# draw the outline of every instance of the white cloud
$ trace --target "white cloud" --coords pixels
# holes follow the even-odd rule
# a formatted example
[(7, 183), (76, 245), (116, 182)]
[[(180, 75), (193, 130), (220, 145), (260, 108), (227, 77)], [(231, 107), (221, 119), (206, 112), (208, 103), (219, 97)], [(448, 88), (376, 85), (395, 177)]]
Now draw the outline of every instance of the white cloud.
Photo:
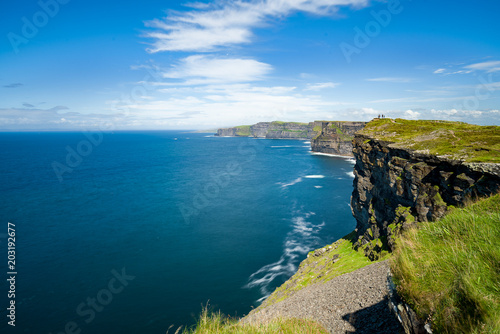
[(48, 130), (71, 129), (81, 130), (91, 128), (109, 128), (109, 124), (115, 125), (124, 122), (123, 114), (117, 113), (113, 115), (99, 114), (84, 114), (76, 112), (63, 112), (70, 109), (64, 106), (57, 106), (49, 109), (31, 108), (0, 108), (0, 129), (5, 130), (37, 130), (41, 129)]
[(418, 119), (421, 113), (420, 113), (416, 111), (411, 110), (407, 110), (405, 113), (405, 115), (406, 115), (408, 119), (412, 119), (414, 120)]
[(155, 31), (147, 32), (144, 36), (154, 40), (152, 47), (148, 49), (149, 52), (172, 51), (187, 51), (210, 52), (224, 46), (242, 44), (251, 42), (253, 28), (264, 25), (268, 19), (286, 17), (295, 12), (303, 12), (325, 16), (334, 14), (340, 6), (365, 7), (370, 0), (257, 0), (243, 1), (219, 0), (209, 6), (194, 4), (195, 9), (185, 12), (171, 12), (165, 19), (146, 22), (146, 26), (151, 27)]
[(500, 90), (500, 82), (491, 82), (489, 83), (483, 84), (478, 87), (482, 87), (490, 91), (495, 91)]
[(437, 116), (438, 117), (442, 117), (444, 116), (448, 118), (461, 119), (466, 119), (472, 117), (476, 118), (483, 115), (484, 111), (476, 110), (468, 110), (446, 109), (439, 110), (433, 109), (431, 109), (431, 113)]
[(437, 102), (447, 102), (463, 100), (468, 99), (475, 98), (475, 97), (471, 95), (470, 96), (466, 96), (444, 97), (427, 98), (413, 97), (408, 97), (389, 99), (382, 99), (378, 100), (370, 101), (370, 103), (414, 103)]
[(432, 73), (437, 74), (441, 74), (445, 72), (447, 70), (443, 68), (440, 68), (436, 70)]
[(473, 70), (481, 70), (489, 72), (489, 73), (494, 72), (500, 71), (500, 61), (487, 61), (489, 62), (484, 62), (472, 64), (467, 66), (465, 66), (465, 68)]
[(334, 88), (340, 85), (340, 83), (326, 82), (324, 83), (320, 83), (310, 84), (310, 82), (304, 90), (305, 91), (317, 91), (328, 88)]
[(316, 76), (316, 75), (309, 73), (300, 73), (299, 77), (302, 79), (306, 79), (306, 80), (315, 78)]
[(366, 81), (378, 82), (382, 82), (401, 83), (407, 83), (412, 82), (415, 80), (411, 78), (392, 77), (382, 77), (380, 78), (374, 78), (366, 79)]
[(260, 80), (272, 70), (272, 66), (252, 59), (224, 58), (217, 58), (209, 56), (199, 55), (194, 55), (186, 58), (182, 59), (178, 65), (174, 65), (171, 70), (163, 74), (164, 77), (170, 79), (179, 79), (184, 81), (180, 84), (189, 85), (195, 85), (219, 83), (246, 82)]
[[(305, 96), (295, 92), (296, 88), (279, 86), (271, 87), (256, 87), (249, 84), (227, 84), (223, 85), (192, 86), (186, 87), (180, 95), (175, 97), (168, 97), (154, 101), (137, 101), (126, 106), (129, 111), (131, 117), (137, 116), (144, 120), (163, 120), (173, 127), (194, 128), (205, 128), (256, 123), (260, 121), (284, 120), (291, 121), (310, 121), (330, 115), (333, 108), (342, 104), (334, 101), (326, 101), (322, 98), (317, 96)], [(167, 88), (167, 93), (176, 93)]]

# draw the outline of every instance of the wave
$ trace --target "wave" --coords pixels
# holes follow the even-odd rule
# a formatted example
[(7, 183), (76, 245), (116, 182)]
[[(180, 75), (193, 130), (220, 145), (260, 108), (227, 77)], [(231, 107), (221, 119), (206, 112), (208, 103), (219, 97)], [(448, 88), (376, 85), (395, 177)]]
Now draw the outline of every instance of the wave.
[(294, 185), (303, 181), (303, 178), (314, 179), (321, 179), (326, 177), (323, 175), (305, 175), (307, 176), (300, 177), (288, 183), (286, 183), (278, 182), (277, 184), (281, 185), (281, 188), (286, 188), (290, 186)]
[(350, 177), (354, 178), (355, 176), (353, 171), (349, 171), (351, 172), (346, 172), (346, 174)]
[(251, 288), (258, 287), (263, 297), (256, 301), (261, 302), (271, 294), (277, 284), (274, 281), (278, 278), (288, 279), (295, 273), (301, 260), (307, 253), (320, 246), (322, 242), (318, 235), (326, 223), (316, 224), (307, 220), (315, 213), (310, 212), (308, 213), (299, 213), (292, 218), (293, 228), (287, 235), (283, 245), (284, 246), (283, 253), (278, 261), (266, 265), (250, 275), (248, 282), (243, 288)]
[(300, 177), (296, 179), (289, 183), (276, 183), (281, 185), (281, 188), (285, 188), (289, 186), (291, 186), (298, 183), (302, 181), (302, 177)]
[(323, 188), (323, 186), (313, 186), (318, 189)]
[(319, 152), (310, 151), (310, 154), (314, 155), (325, 156), (331, 157), (342, 158), (348, 161), (349, 162), (353, 161), (351, 162), (355, 163), (355, 161), (352, 157), (348, 156), (335, 154)]

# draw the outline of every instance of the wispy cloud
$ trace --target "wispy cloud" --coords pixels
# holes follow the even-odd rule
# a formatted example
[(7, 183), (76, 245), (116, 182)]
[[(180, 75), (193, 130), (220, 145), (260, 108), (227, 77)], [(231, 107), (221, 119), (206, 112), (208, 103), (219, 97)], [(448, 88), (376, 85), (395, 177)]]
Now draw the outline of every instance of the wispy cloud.
[(14, 83), (6, 85), (2, 86), (5, 88), (17, 88), (23, 86), (23, 84), (21, 83)]
[(396, 77), (381, 77), (379, 78), (374, 78), (366, 79), (366, 81), (377, 82), (382, 82), (401, 83), (407, 83), (416, 81), (412, 78)]
[(247, 82), (260, 80), (272, 70), (272, 66), (252, 59), (228, 58), (217, 58), (212, 56), (200, 55), (195, 55), (182, 59), (177, 65), (173, 65), (171, 69), (162, 75), (168, 79), (178, 79), (182, 81), (175, 84), (194, 85), (222, 83)]
[(500, 72), (500, 61), (488, 61), (486, 62), (480, 62), (471, 64), (464, 66), (464, 64), (452, 64), (447, 66), (447, 68), (439, 68), (432, 73), (436, 74), (450, 75), (459, 74), (468, 74), (474, 71), (486, 71), (487, 73)]
[(490, 73), (500, 71), (500, 61), (487, 61), (489, 62), (484, 62), (472, 64), (467, 66), (465, 66), (465, 68), (473, 70), (479, 70), (486, 71)]
[[(183, 86), (179, 93), (178, 87), (164, 88), (159, 91), (169, 95), (163, 98), (159, 97), (156, 101), (140, 101), (124, 106), (129, 112), (130, 117), (140, 116), (144, 123), (158, 122), (162, 121), (167, 126), (181, 128), (206, 128), (256, 123), (262, 121), (282, 120), (307, 121), (318, 118), (326, 118), (333, 108), (343, 104), (335, 101), (326, 101), (318, 96), (305, 96), (295, 91), (297, 87), (276, 86), (258, 87), (248, 84), (207, 85), (203, 86)], [(181, 117), (186, 112), (200, 112), (195, 118)]]
[(257, 0), (243, 1), (219, 0), (209, 5), (197, 3), (191, 6), (193, 10), (185, 12), (170, 12), (166, 19), (147, 21), (146, 26), (155, 29), (154, 31), (146, 32), (144, 36), (155, 40), (148, 52), (173, 51), (207, 52), (216, 50), (220, 47), (250, 43), (253, 36), (252, 29), (267, 24), (270, 19), (286, 17), (295, 12), (304, 12), (324, 16), (335, 14), (340, 6), (349, 6), (360, 8), (368, 5), (369, 0)]
[(436, 102), (444, 102), (457, 101), (461, 100), (474, 98), (475, 97), (471, 95), (469, 96), (464, 96), (446, 97), (424, 98), (425, 99), (418, 97), (408, 97), (389, 99), (382, 99), (378, 100), (370, 101), (370, 103), (409, 103), (409, 102), (413, 103)]
[(97, 127), (104, 122), (114, 119), (117, 124), (119, 124), (118, 115), (90, 114), (83, 114), (76, 112), (60, 112), (64, 110), (70, 110), (65, 106), (58, 106), (47, 109), (33, 108), (0, 108), (0, 129), (5, 130), (27, 130), (50, 129), (54, 130), (63, 129), (81, 129), (91, 127)]
[(319, 83), (311, 84), (310, 82), (304, 90), (305, 91), (318, 91), (324, 89), (330, 88), (334, 88), (340, 85), (340, 83), (328, 82), (324, 82), (326, 83)]

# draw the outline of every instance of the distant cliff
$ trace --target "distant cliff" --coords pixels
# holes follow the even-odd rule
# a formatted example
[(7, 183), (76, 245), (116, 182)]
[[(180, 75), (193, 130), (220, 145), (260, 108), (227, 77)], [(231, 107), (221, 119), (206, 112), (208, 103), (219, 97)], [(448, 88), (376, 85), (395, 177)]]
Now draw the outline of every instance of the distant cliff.
[(381, 245), (373, 241), (379, 238), (386, 243), (391, 250), (394, 246), (392, 236), (418, 222), (433, 221), (444, 216), (451, 206), (462, 206), (468, 199), (490, 195), (500, 190), (500, 127), (487, 127), (455, 122), (433, 121), (415, 121), (382, 119), (369, 122), (363, 130), (357, 133), (353, 141), (356, 164), (354, 170), (355, 177), (351, 205), (353, 214), (357, 222), (358, 241), (355, 247), (361, 247), (371, 259), (377, 258)]
[(307, 123), (287, 122), (262, 122), (252, 125), (218, 129), (216, 136), (235, 136), (252, 137), (274, 139), (311, 139), (311, 151), (339, 155), (352, 156), (352, 141), (356, 132), (360, 130), (365, 126), (366, 122), (317, 121)]
[(329, 121), (314, 121), (314, 128), (319, 134), (311, 140), (311, 147), (312, 151), (317, 152), (340, 155), (352, 156), (352, 141), (356, 132), (363, 129), (367, 122), (351, 122)]
[(318, 132), (313, 130), (314, 128), (314, 123), (282, 122), (275, 121), (273, 122), (260, 122), (254, 125), (240, 126), (235, 127), (218, 129), (216, 136), (237, 136), (252, 137), (274, 139), (310, 139), (318, 134)]

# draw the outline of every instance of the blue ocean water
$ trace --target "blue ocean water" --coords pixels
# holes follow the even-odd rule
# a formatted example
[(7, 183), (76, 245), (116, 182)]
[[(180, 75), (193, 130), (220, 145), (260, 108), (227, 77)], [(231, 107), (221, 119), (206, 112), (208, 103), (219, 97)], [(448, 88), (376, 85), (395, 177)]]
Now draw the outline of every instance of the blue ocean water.
[[(1, 276), (0, 301), (3, 315), (0, 325), (1, 333), (165, 333), (169, 326), (192, 325), (205, 304), (232, 316), (242, 316), (291, 276), (309, 251), (334, 241), (352, 231), (356, 225), (348, 206), (352, 189), (352, 163), (345, 159), (310, 154), (308, 141), (242, 138), (220, 138), (197, 133), (162, 131), (143, 132), (83, 133), (0, 133), (0, 218)], [(7, 222), (15, 223), (16, 232), (16, 328), (7, 325), (7, 291)]]

